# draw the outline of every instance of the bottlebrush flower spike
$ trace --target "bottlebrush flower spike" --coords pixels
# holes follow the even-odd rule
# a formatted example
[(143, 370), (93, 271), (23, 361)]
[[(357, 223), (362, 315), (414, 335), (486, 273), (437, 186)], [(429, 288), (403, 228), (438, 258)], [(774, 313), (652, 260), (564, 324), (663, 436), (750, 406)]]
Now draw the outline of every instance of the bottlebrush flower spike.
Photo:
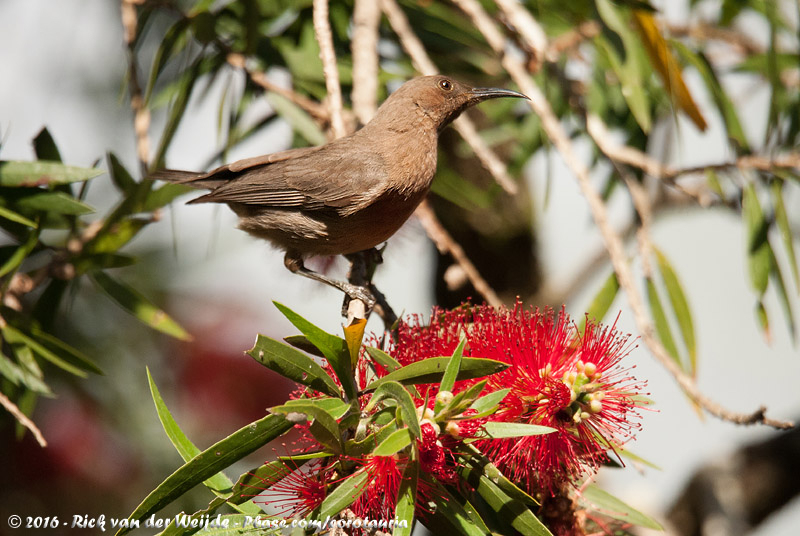
[[(417, 317), (400, 325), (393, 355), (402, 364), (452, 353), (462, 336), (468, 340), (463, 355), (489, 358), (509, 363), (511, 367), (504, 372), (490, 376), (486, 391), (511, 389), (489, 420), (549, 426), (557, 430), (552, 434), (497, 440), (482, 440), (477, 444), (509, 478), (521, 484), (532, 494), (541, 491), (551, 494), (564, 483), (572, 482), (587, 470), (595, 470), (608, 457), (607, 452), (625, 443), (639, 427), (636, 397), (644, 384), (635, 380), (619, 362), (632, 348), (629, 338), (620, 334), (613, 327), (605, 328), (588, 322), (582, 335), (563, 310), (557, 314), (551, 311), (526, 310), (518, 302), (513, 309), (465, 306), (451, 311), (434, 310), (430, 324), (424, 327)], [(455, 393), (474, 381), (456, 383)]]
[[(289, 466), (264, 482), (263, 492), (256, 496), (253, 502), (267, 505), (278, 510), (275, 514), (287, 517), (304, 516), (322, 504), (327, 494), (327, 487), (332, 479), (332, 466), (325, 466), (320, 462), (315, 461), (293, 470)], [(258, 486), (250, 485), (251, 488), (258, 489)]]

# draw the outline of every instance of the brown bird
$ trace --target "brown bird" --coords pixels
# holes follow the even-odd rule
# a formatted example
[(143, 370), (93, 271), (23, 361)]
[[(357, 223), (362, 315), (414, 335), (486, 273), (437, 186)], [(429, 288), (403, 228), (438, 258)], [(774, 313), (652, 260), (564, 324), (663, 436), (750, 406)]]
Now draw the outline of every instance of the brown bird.
[(226, 203), (240, 218), (239, 227), (254, 236), (265, 239), (285, 251), (284, 263), (289, 270), (338, 288), (352, 298), (362, 299), (371, 307), (375, 300), (367, 289), (321, 275), (306, 268), (302, 259), (311, 256), (347, 255), (371, 249), (385, 241), (401, 227), (429, 191), (436, 170), (438, 134), (464, 110), (487, 99), (502, 97), (528, 98), (519, 92), (495, 88), (472, 88), (445, 76), (424, 76), (407, 81), (383, 103), (369, 123), (354, 133), (321, 146), (294, 149), (238, 161), (205, 173), (170, 170), (157, 171), (148, 178), (165, 180), (212, 191), (188, 203)]

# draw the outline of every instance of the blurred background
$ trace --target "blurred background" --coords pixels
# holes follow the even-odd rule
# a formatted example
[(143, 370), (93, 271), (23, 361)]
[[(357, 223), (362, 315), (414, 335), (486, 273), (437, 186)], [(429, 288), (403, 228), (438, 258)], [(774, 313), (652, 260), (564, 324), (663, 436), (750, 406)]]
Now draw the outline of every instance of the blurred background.
[[(294, 387), (245, 356), (259, 332), (278, 339), (295, 331), (271, 303), (282, 302), (332, 333), (341, 330), (339, 293), (289, 274), (282, 264), (282, 254), (236, 230), (236, 218), (225, 206), (184, 206), (185, 197), (171, 203), (124, 248), (138, 263), (112, 272), (161, 307), (194, 338), (187, 342), (155, 332), (112, 303), (89, 278), (75, 278), (54, 314), (52, 332), (92, 358), (104, 374), (81, 378), (51, 370), (45, 375), (53, 396), (42, 396), (28, 410), (50, 445), (40, 449), (29, 432), (21, 437), (10, 414), (0, 416), (0, 525), (9, 515), (70, 517), (74, 514), (126, 517), (150, 490), (181, 463), (164, 434), (153, 407), (145, 370), (148, 366), (176, 421), (201, 450), (264, 414), (265, 408), (281, 403)], [(728, 161), (748, 152), (776, 154), (796, 146), (798, 84), (798, 3), (729, 2), (652, 2), (662, 29), (710, 57), (721, 85), (741, 124), (737, 133), (702, 72), (682, 55), (683, 79), (707, 125), (704, 132), (661, 83), (652, 66), (640, 73), (648, 97), (637, 118), (611, 58), (629, 45), (602, 2), (574, 2), (562, 7), (545, 1), (527, 3), (553, 40), (576, 28), (596, 32), (533, 75), (572, 134), (579, 157), (592, 166), (592, 180), (604, 192), (614, 227), (626, 238), (636, 275), (642, 279), (649, 269), (637, 253), (635, 233), (641, 222), (619, 172), (580, 129), (561, 75), (586, 82), (578, 94), (612, 128), (610, 139), (637, 147), (665, 165), (684, 168)], [(519, 184), (516, 196), (504, 194), (452, 127), (442, 135), (439, 175), (431, 198), (436, 214), (506, 304), (519, 295), (527, 304), (561, 306), (580, 319), (612, 272), (600, 237), (576, 181), (525, 104), (493, 102), (470, 116)], [(794, 337), (799, 290), (774, 217), (767, 231), (784, 282), (753, 290), (748, 229), (740, 207), (746, 180), (721, 175), (721, 191), (710, 189), (711, 173), (688, 178), (683, 188), (712, 191), (705, 204), (634, 169), (628, 171), (650, 196), (653, 212), (649, 238), (671, 262), (690, 304), (696, 342), (696, 380), (703, 392), (730, 409), (746, 412), (765, 405), (773, 418), (794, 419), (800, 414), (800, 361)], [(33, 141), (46, 126), (66, 164), (91, 167), (111, 151), (128, 170), (137, 170), (136, 144), (126, 83), (128, 64), (118, 2), (7, 0), (0, 4), (0, 159), (35, 160)], [(630, 462), (628, 468), (601, 470), (599, 482), (626, 502), (664, 521), (699, 467), (724, 463), (740, 449), (784, 434), (762, 426), (740, 427), (700, 413), (641, 343), (626, 360), (648, 384), (654, 411), (647, 411), (631, 451), (660, 468)], [(210, 62), (190, 82), (184, 111), (161, 162), (171, 168), (200, 170), (233, 160), (313, 142), (306, 115), (303, 122), (280, 101), (267, 99), (242, 71)], [(232, 33), (221, 41), (236, 50), (236, 16), (251, 8), (259, 12), (261, 40), (246, 48), (273, 83), (320, 101), (324, 95), (323, 74), (303, 72), (301, 52), (316, 56), (308, 2), (204, 2), (204, 9), (229, 9), (229, 20), (218, 20), (212, 31)], [(445, 285), (462, 279), (450, 256), (440, 254), (413, 217), (389, 243), (375, 281), (397, 313), (429, 314), (432, 305), (453, 306), (467, 298), (484, 299), (469, 285)], [(406, 1), (399, 3), (442, 71), (482, 85), (512, 85), (479, 33), (462, 29), (472, 23), (447, 2)], [(153, 153), (180, 96), (183, 73), (195, 68), (194, 58), (210, 55), (216, 44), (201, 32), (197, 7), (194, 33), (158, 75), (151, 100)], [(193, 5), (166, 2), (150, 14), (136, 48), (145, 82), (164, 35)], [(388, 24), (379, 40), (381, 97), (415, 72)], [(757, 525), (752, 535), (796, 535), (800, 512), (796, 499)], [(797, 244), (800, 209), (796, 166), (780, 180), (790, 227), (789, 243)], [(119, 196), (107, 175), (92, 180), (83, 200), (103, 215)], [(346, 55), (352, 1), (331, 6), (338, 52)], [(619, 292), (604, 318), (626, 333), (637, 333), (625, 296)], [(758, 68), (775, 47), (785, 99), (776, 104), (774, 84)], [(691, 34), (697, 27), (735, 33), (740, 47)], [(198, 490), (178, 503), (188, 511), (207, 505), (208, 497)], [(273, 455), (263, 448), (237, 468), (243, 471)], [(616, 15), (625, 15), (640, 2), (613, 3)], [(746, 179), (772, 188), (764, 173), (753, 173)], [(328, 270), (342, 277), (347, 268), (340, 258)], [(520, 43), (514, 53), (533, 62), (530, 52)], [(793, 448), (777, 467), (790, 471)], [(372, 318), (368, 330), (382, 331), (380, 319)], [(324, 136), (325, 122), (313, 127)], [(676, 339), (678, 321), (670, 319)]]

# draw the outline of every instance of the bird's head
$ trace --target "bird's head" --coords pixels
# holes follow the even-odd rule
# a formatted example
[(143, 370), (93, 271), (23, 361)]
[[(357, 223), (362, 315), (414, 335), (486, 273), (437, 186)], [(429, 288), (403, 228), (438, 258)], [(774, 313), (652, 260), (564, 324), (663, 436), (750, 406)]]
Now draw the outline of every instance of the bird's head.
[(471, 87), (446, 76), (440, 75), (434, 75), (415, 78), (405, 83), (389, 97), (382, 107), (387, 109), (392, 108), (407, 109), (413, 106), (432, 120), (440, 131), (461, 114), (466, 109), (485, 100), (502, 97), (529, 98), (522, 94), (511, 90), (496, 88)]

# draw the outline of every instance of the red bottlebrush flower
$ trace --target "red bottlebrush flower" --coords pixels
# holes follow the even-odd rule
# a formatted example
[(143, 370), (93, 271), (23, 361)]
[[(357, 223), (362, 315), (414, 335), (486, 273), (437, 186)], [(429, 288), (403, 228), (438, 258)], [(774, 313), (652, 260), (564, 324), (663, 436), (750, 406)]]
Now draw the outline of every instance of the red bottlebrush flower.
[[(435, 356), (451, 355), (462, 336), (468, 340), (463, 355), (495, 359), (512, 365), (506, 371), (489, 377), (488, 390), (511, 389), (489, 420), (535, 424), (556, 428), (552, 434), (499, 440), (484, 440), (477, 444), (507, 476), (520, 483), (532, 493), (539, 491), (554, 492), (554, 486), (573, 481), (586, 470), (595, 470), (607, 457), (607, 451), (626, 442), (638, 426), (631, 421), (637, 418), (635, 394), (642, 388), (618, 363), (631, 349), (628, 338), (617, 333), (614, 328), (605, 328), (589, 323), (582, 335), (563, 310), (557, 315), (551, 311), (525, 310), (518, 302), (513, 309), (465, 306), (451, 311), (434, 310), (429, 326), (422, 326), (418, 318), (400, 325), (393, 355), (402, 365)], [(458, 391), (474, 381), (457, 383), (454, 393)]]
[(400, 456), (369, 456), (358, 461), (369, 476), (364, 492), (350, 508), (360, 518), (383, 519), (393, 519), (396, 506), (398, 494), (402, 477), (402, 471)]
[(251, 488), (264, 490), (259, 494), (255, 496), (254, 503), (267, 505), (277, 509), (276, 515), (292, 517), (297, 516), (304, 516), (319, 506), (324, 500), (327, 494), (327, 487), (332, 478), (332, 466), (323, 466), (321, 462), (311, 462), (306, 465), (293, 470), (286, 467), (271, 478), (265, 479), (263, 488), (250, 484)]

